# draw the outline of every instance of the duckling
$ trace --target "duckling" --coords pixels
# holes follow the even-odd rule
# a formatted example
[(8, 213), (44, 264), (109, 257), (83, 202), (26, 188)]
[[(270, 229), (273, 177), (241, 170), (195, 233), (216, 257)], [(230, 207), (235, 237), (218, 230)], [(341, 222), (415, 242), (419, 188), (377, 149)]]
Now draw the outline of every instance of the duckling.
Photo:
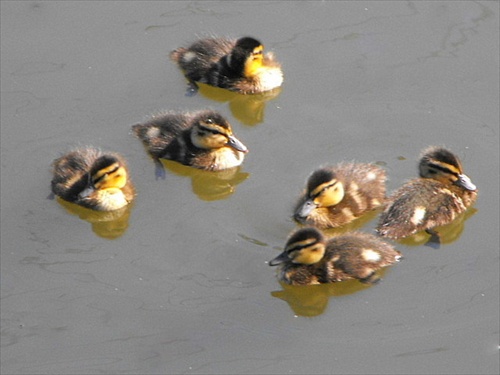
[(419, 163), (419, 171), (420, 177), (409, 181), (393, 193), (388, 199), (388, 203), (381, 215), (376, 229), (379, 235), (393, 239), (405, 238), (425, 229), (431, 236), (428, 245), (439, 244), (439, 234), (432, 228), (450, 223), (474, 203), (477, 197), (477, 189), (468, 176), (465, 175), (459, 158), (450, 151), (442, 147), (432, 146), (423, 150)]
[(231, 126), (227, 120), (217, 112), (212, 110), (202, 110), (194, 112), (177, 112), (169, 111), (157, 114), (144, 123), (131, 126), (133, 131), (143, 143), (148, 151), (157, 163), (157, 167), (164, 169), (158, 160), (161, 158), (176, 161), (182, 164), (200, 169), (212, 171), (218, 171), (240, 166), (244, 159), (244, 155), (248, 152), (247, 147), (233, 135)]
[(135, 194), (135, 190), (129, 178), (128, 168), (124, 159), (121, 155), (111, 152), (105, 152), (93, 147), (82, 147), (71, 151), (54, 160), (53, 165), (53, 178), (51, 182), (52, 192), (64, 200), (81, 206), (99, 211), (111, 211), (119, 209), (127, 205), (133, 201)]
[(196, 92), (197, 88), (196, 82), (199, 82), (245, 94), (252, 94), (265, 92), (281, 86), (283, 79), (283, 75), (280, 64), (276, 61), (272, 53), (263, 54), (264, 48), (261, 42), (251, 37), (243, 37), (239, 39), (213, 38), (200, 39), (188, 47), (181, 47), (174, 50), (170, 53), (170, 57), (183, 71), (191, 86), (192, 91)]
[(372, 284), (379, 280), (375, 272), (384, 267), (399, 261), (402, 257), (400, 252), (396, 250), (390, 245), (372, 234), (357, 232), (333, 237), (327, 240), (317, 228), (307, 227), (298, 230), (291, 234), (282, 253), (269, 262), (270, 266), (280, 265), (278, 272), (279, 281), (292, 285), (307, 285), (322, 284), (342, 281), (350, 279), (356, 279), (364, 283)]
[(306, 188), (296, 204), (293, 217), (297, 223), (311, 225), (324, 229), (342, 226), (356, 219), (365, 213), (382, 205), (385, 200), (386, 189), (385, 185), (386, 174), (383, 169), (373, 164), (363, 163), (341, 163), (335, 166), (322, 167), (314, 171), (308, 179)]

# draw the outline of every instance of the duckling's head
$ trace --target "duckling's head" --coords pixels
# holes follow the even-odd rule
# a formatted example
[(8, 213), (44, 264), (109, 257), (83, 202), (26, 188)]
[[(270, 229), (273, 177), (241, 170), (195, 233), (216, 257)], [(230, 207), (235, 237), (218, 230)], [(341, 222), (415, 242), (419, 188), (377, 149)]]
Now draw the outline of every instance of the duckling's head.
[(263, 58), (263, 52), (264, 48), (261, 42), (251, 37), (245, 37), (238, 39), (229, 57), (228, 62), (229, 66), (235, 71), (247, 78), (253, 77), (262, 66)]
[(122, 163), (116, 156), (107, 154), (109, 155), (104, 155), (97, 159), (92, 168), (89, 175), (89, 182), (87, 188), (80, 192), (79, 197), (82, 198), (86, 198), (95, 191), (100, 191), (109, 190), (110, 192), (118, 189), (122, 189), (127, 183), (127, 171), (125, 167)]
[(298, 207), (294, 215), (296, 220), (300, 221), (306, 218), (315, 208), (324, 208), (334, 206), (341, 202), (345, 194), (343, 183), (339, 181), (334, 171), (327, 168), (324, 168), (314, 171), (307, 181), (306, 196), (305, 202)]
[(193, 127), (191, 131), (191, 140), (196, 147), (203, 149), (212, 150), (224, 147), (230, 147), (237, 151), (246, 153), (248, 150), (246, 146), (233, 135), (231, 126), (227, 120), (223, 116), (216, 112), (212, 111), (201, 112), (195, 119)]
[(291, 262), (297, 264), (301, 264), (310, 265), (319, 262), (323, 257), (325, 253), (325, 239), (321, 232), (315, 228), (312, 227), (308, 228), (302, 228), (292, 234), (287, 241), (284, 251), (274, 259), (269, 262), (269, 266), (275, 266), (285, 262)]
[(423, 151), (419, 164), (419, 173), (422, 178), (431, 178), (446, 184), (453, 184), (461, 187), (467, 190), (473, 191), (477, 189), (468, 176), (464, 174), (461, 163), (458, 157), (445, 148), (432, 146)]

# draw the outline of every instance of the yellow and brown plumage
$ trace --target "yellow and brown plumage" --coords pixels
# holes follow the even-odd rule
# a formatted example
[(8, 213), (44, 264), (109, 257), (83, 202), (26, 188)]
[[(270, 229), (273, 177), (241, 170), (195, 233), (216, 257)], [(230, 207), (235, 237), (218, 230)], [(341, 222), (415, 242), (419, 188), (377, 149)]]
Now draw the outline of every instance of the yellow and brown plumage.
[(307, 181), (306, 188), (297, 203), (294, 212), (294, 218), (298, 223), (312, 225), (321, 228), (330, 228), (342, 226), (356, 219), (365, 213), (379, 207), (384, 203), (386, 190), (385, 184), (386, 174), (383, 169), (373, 164), (363, 163), (341, 163), (335, 166), (320, 168), (313, 172)]
[(393, 193), (388, 199), (388, 204), (381, 215), (376, 229), (381, 236), (395, 239), (407, 237), (425, 229), (433, 236), (431, 240), (439, 243), (439, 238), (432, 228), (450, 223), (474, 203), (477, 197), (477, 188), (464, 173), (460, 159), (450, 151), (442, 147), (431, 146), (423, 151), (419, 164), (419, 171), (420, 177), (409, 181)]
[(152, 157), (156, 160), (161, 158), (176, 161), (182, 164), (204, 170), (219, 171), (239, 166), (243, 162), (245, 153), (249, 151), (245, 145), (234, 136), (229, 122), (221, 115), (215, 111), (209, 110), (202, 110), (193, 112), (178, 112), (170, 111), (157, 114), (144, 123), (137, 124), (132, 127), (133, 131), (143, 143)]
[(366, 283), (372, 283), (378, 280), (376, 272), (380, 269), (401, 260), (401, 253), (379, 238), (367, 233), (355, 232), (326, 239), (318, 229), (313, 227), (299, 229), (291, 234), (282, 253), (268, 263), (272, 266), (278, 266), (278, 279), (285, 283), (293, 285), (310, 285), (337, 282), (355, 278)]
[(100, 211), (111, 211), (119, 209), (132, 202), (136, 193), (130, 180), (127, 166), (123, 156), (113, 152), (105, 152), (93, 147), (82, 147), (71, 151), (55, 160), (53, 164), (53, 178), (51, 184), (52, 192), (64, 200), (92, 209)]
[(198, 40), (188, 47), (181, 47), (174, 50), (170, 53), (170, 57), (183, 71), (186, 77), (196, 89), (196, 82), (204, 83), (212, 86), (219, 87), (245, 94), (252, 94), (265, 92), (280, 87), (283, 81), (283, 75), (280, 64), (275, 60), (273, 53), (264, 53), (262, 42), (250, 37), (244, 37), (239, 39), (215, 38), (206, 38)]

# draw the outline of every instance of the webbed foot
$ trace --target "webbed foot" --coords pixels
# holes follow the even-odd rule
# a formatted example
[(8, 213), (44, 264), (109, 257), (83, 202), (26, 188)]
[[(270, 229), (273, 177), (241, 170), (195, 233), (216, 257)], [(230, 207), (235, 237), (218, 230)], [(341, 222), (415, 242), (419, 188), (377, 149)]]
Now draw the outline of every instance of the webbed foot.
[(190, 97), (192, 97), (196, 95), (198, 91), (198, 85), (194, 82), (189, 82), (186, 91), (185, 96)]
[(158, 180), (165, 180), (166, 176), (165, 168), (164, 167), (160, 160), (155, 160), (155, 179)]

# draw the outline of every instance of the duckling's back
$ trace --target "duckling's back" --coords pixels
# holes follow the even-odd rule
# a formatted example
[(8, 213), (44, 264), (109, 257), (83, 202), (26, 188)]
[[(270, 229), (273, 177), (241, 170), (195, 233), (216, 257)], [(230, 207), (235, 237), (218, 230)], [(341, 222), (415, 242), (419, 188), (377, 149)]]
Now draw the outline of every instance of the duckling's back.
[(333, 263), (333, 267), (329, 267), (329, 277), (333, 282), (353, 278), (366, 282), (376, 281), (373, 278), (376, 271), (397, 262), (401, 257), (401, 253), (393, 248), (393, 246), (371, 234), (359, 232), (352, 232), (352, 233), (332, 238), (328, 244), (325, 255), (325, 259)]
[(465, 211), (475, 200), (477, 195), (477, 191), (469, 191), (453, 185), (445, 185), (438, 181), (427, 178), (413, 179), (394, 192), (389, 198), (389, 204), (381, 214), (377, 228), (378, 233), (382, 236), (394, 239), (406, 237), (422, 230), (429, 229), (452, 222), (457, 216)]
[(144, 144), (153, 157), (158, 158), (162, 157), (166, 149), (184, 130), (189, 129), (191, 125), (190, 122), (191, 116), (186, 113), (181, 113), (168, 111), (153, 115), (149, 120), (143, 123), (131, 126), (134, 133)]
[(384, 203), (386, 195), (386, 187), (385, 183), (387, 178), (385, 170), (374, 164), (362, 163), (344, 163), (335, 168), (335, 171), (344, 182), (345, 188), (345, 201), (340, 204), (348, 208), (357, 216), (360, 214), (378, 207)]
[(72, 151), (54, 160), (53, 164), (53, 177), (51, 183), (52, 192), (56, 195), (68, 201), (73, 201), (77, 199), (79, 194), (88, 184), (90, 170), (95, 161), (104, 154), (100, 150), (93, 148), (80, 148)]
[(193, 81), (200, 81), (206, 74), (213, 64), (218, 62), (222, 57), (230, 53), (236, 43), (236, 39), (214, 38), (206, 38), (195, 42), (187, 48), (183, 47), (177, 48), (170, 53), (170, 58), (179, 65), (180, 68), (184, 71), (187, 78)]

